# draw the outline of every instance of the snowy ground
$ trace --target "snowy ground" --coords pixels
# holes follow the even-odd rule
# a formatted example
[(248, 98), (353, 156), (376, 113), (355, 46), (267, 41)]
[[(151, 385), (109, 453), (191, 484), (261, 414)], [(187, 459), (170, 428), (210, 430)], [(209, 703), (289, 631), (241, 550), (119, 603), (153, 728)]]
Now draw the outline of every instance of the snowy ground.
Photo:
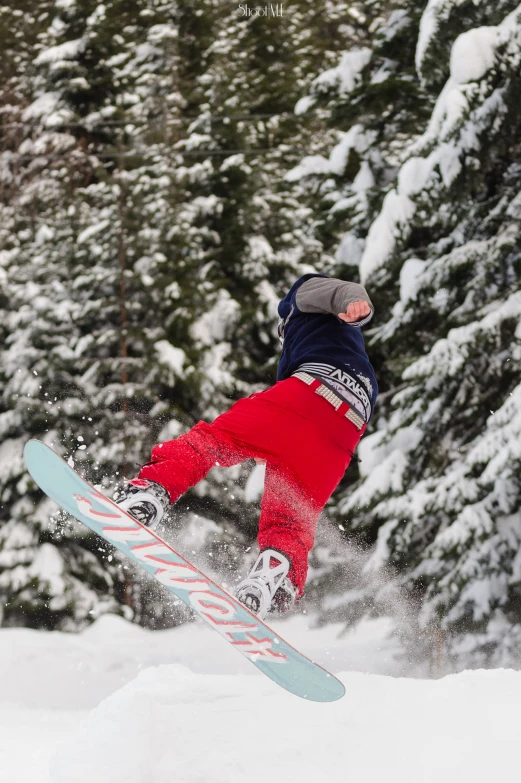
[(398, 678), (397, 648), (385, 638), (388, 628), (385, 620), (368, 622), (339, 639), (339, 626), (308, 631), (306, 618), (302, 615), (278, 626), (283, 637), (342, 677), (348, 691), (345, 698), (332, 704), (307, 703), (279, 689), (208, 629), (197, 623), (165, 632), (147, 632), (116, 617), (104, 616), (82, 635), (70, 635), (10, 629), (0, 631), (0, 768), (3, 780), (15, 783), (161, 783), (166, 779), (181, 783), (264, 783), (272, 781), (381, 783), (488, 782), (492, 779), (514, 779), (518, 764), (520, 732), (521, 674), (511, 671), (467, 672), (436, 681)]

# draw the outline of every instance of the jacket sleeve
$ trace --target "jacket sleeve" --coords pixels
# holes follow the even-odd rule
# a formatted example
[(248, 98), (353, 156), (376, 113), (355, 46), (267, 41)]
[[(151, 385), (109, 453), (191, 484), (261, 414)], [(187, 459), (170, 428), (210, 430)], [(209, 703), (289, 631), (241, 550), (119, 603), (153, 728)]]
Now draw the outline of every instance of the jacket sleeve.
[(330, 314), (337, 315), (346, 311), (349, 304), (363, 300), (369, 304), (371, 311), (368, 316), (350, 325), (360, 327), (370, 321), (374, 313), (374, 307), (364, 287), (356, 283), (331, 278), (313, 277), (301, 284), (296, 293), (296, 305), (300, 312)]

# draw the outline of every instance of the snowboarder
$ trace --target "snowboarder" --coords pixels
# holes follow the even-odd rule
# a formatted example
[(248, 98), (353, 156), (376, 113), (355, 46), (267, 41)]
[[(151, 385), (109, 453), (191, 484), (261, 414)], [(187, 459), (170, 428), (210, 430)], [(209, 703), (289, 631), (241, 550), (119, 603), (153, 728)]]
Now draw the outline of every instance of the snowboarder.
[(313, 545), (316, 524), (320, 513), (341, 479), (372, 414), (377, 394), (376, 378), (366, 353), (360, 328), (372, 318), (374, 308), (363, 285), (316, 274), (306, 274), (299, 278), (279, 304), (279, 332), (282, 348), (276, 383), (269, 389), (240, 400), (211, 423), (201, 421), (188, 432), (173, 440), (156, 445), (152, 450), (151, 459), (115, 498), (118, 504), (146, 526), (156, 527), (169, 505), (202, 479), (214, 465), (229, 467), (251, 458), (266, 462), (265, 486), (258, 529), (259, 556), (248, 575), (235, 589), (236, 598), (263, 620), (269, 610), (290, 611), (303, 592), (307, 571), (308, 554)]

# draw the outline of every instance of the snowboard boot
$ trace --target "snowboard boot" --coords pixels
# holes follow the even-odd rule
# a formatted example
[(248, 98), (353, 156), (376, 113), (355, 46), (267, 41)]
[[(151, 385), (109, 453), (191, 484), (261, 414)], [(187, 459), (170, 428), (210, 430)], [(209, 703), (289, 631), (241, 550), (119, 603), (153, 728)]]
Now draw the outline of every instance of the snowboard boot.
[(290, 562), (287, 557), (275, 550), (268, 549), (262, 551), (247, 577), (235, 589), (235, 597), (262, 620), (269, 611), (289, 612), (294, 608), (297, 597), (297, 590), (287, 575), (290, 569)]
[(142, 479), (132, 479), (121, 489), (116, 491), (113, 498), (117, 505), (127, 512), (142, 524), (152, 529), (158, 525), (170, 504), (170, 500), (167, 490), (158, 483)]

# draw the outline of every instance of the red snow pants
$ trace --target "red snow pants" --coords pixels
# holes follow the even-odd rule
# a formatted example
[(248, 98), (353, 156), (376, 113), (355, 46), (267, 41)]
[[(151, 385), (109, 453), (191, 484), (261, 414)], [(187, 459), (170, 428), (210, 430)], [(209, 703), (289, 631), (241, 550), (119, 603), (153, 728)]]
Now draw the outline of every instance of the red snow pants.
[(151, 461), (140, 470), (139, 477), (157, 482), (166, 488), (173, 503), (189, 488), (195, 485), (216, 465), (228, 467), (250, 458), (265, 460), (267, 465), (258, 534), (259, 550), (273, 548), (286, 555), (291, 563), (289, 577), (302, 595), (308, 567), (308, 554), (313, 545), (316, 525), (320, 513), (343, 476), (365, 427), (361, 431), (326, 400), (297, 378), (289, 378), (277, 383), (269, 389), (238, 401), (225, 413), (216, 418), (211, 424), (201, 421), (186, 434), (155, 446), (152, 451)]

